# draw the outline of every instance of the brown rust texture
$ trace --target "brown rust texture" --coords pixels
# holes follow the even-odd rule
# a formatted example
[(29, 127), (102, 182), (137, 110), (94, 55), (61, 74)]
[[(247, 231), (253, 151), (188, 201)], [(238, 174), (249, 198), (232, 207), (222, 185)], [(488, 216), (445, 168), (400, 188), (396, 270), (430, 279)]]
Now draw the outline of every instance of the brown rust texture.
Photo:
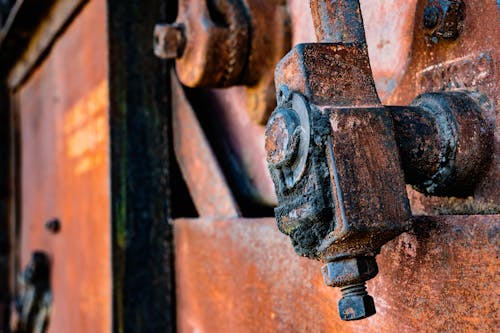
[(497, 274), (500, 216), (455, 216), (417, 219), (414, 229), (400, 236), (386, 245), (377, 259), (380, 270), (379, 276), (368, 282), (368, 289), (374, 297), (378, 313), (373, 317), (357, 322), (342, 322), (338, 316), (336, 303), (340, 291), (325, 286), (320, 271), (321, 264), (296, 256), (286, 237), (277, 230), (274, 219), (240, 220), (215, 220), (203, 219), (174, 221), (177, 258), (176, 267), (179, 332), (418, 332), (494, 332), (498, 326), (498, 299), (494, 293), (500, 281)]
[[(49, 254), (52, 269), (51, 284), (54, 300), (48, 332), (109, 332), (111, 328), (111, 286), (109, 160), (108, 98), (106, 28), (106, 2), (102, 0), (92, 0), (55, 44), (48, 56), (16, 94), (19, 106), (21, 141), (21, 260), (20, 267), (25, 267), (31, 256), (32, 251), (43, 250)], [(45, 229), (45, 222), (56, 217), (61, 221), (61, 230), (56, 235)]]

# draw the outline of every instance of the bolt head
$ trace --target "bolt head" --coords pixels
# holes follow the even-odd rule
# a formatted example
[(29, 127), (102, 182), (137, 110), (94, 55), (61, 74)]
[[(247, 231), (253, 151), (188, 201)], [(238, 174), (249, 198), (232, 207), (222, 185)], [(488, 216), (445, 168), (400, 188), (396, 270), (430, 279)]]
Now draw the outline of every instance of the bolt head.
[(294, 110), (279, 108), (271, 115), (266, 128), (265, 139), (265, 147), (267, 154), (267, 161), (272, 165), (277, 167), (292, 161), (298, 151), (300, 138), (300, 129), (298, 117)]
[(339, 300), (338, 305), (339, 314), (341, 319), (345, 321), (350, 321), (363, 319), (371, 316), (376, 314), (375, 304), (373, 298), (369, 295), (356, 295), (345, 297)]
[(463, 24), (466, 13), (466, 7), (463, 0), (429, 0), (424, 12), (423, 24), (426, 29), (428, 35), (434, 38), (454, 39), (457, 38), (463, 29)]
[(323, 278), (326, 285), (334, 287), (340, 287), (362, 282), (366, 281), (374, 277), (378, 274), (378, 267), (374, 257), (358, 257), (356, 258), (352, 258), (339, 261), (330, 262), (322, 267)]
[(156, 56), (163, 59), (174, 59), (180, 57), (183, 53), (186, 41), (185, 39), (184, 26), (181, 24), (175, 23), (173, 24), (156, 24), (154, 31), (154, 51)]
[(434, 7), (426, 7), (424, 13), (424, 15), (423, 24), (425, 28), (430, 29), (435, 28), (439, 22), (440, 15), (440, 11), (438, 8)]

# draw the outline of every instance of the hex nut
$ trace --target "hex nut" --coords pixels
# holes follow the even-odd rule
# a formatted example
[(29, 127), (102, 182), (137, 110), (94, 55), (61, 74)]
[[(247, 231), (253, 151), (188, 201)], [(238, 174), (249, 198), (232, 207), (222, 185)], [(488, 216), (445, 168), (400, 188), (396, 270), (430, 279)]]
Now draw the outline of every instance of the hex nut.
[(340, 261), (330, 262), (326, 264), (322, 267), (322, 271), (325, 284), (332, 287), (340, 287), (363, 282), (375, 277), (378, 273), (378, 268), (375, 257), (359, 257), (357, 258), (351, 258)]
[(366, 318), (375, 314), (376, 312), (375, 306), (373, 298), (369, 295), (356, 295), (352, 296), (345, 297), (339, 300), (338, 304), (339, 314), (341, 319), (345, 321), (359, 320)]

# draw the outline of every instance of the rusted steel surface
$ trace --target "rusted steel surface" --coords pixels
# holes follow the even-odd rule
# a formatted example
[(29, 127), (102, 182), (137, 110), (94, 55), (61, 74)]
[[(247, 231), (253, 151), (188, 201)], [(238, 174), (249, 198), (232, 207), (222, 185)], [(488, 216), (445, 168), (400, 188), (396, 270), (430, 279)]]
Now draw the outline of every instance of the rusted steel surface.
[(172, 91), (173, 107), (172, 114), (174, 151), (179, 167), (188, 187), (190, 194), (199, 216), (204, 217), (236, 217), (241, 214), (215, 157), (192, 108), (176, 75), (172, 72)]
[[(34, 250), (44, 250), (51, 260), (51, 287), (54, 299), (48, 332), (108, 332), (111, 328), (111, 239), (110, 220), (108, 103), (106, 19), (106, 1), (94, 0), (89, 3), (74, 22), (55, 44), (48, 57), (16, 93), (19, 108), (21, 140), (21, 208), (21, 260), (20, 267), (24, 267), (28, 262)], [(45, 229), (45, 222), (56, 217), (60, 220), (61, 230), (57, 235)]]
[[(357, 0), (334, 2), (316, 0), (310, 2), (318, 43), (297, 44), (279, 63), (275, 72), (278, 106), (271, 116), (266, 131), (266, 146), (270, 171), (279, 200), (275, 212), (279, 229), (290, 237), (297, 254), (324, 261), (323, 272), (326, 284), (341, 288), (342, 296), (338, 303), (340, 317), (344, 320), (359, 320), (376, 314), (373, 298), (367, 294), (365, 282), (378, 273), (375, 257), (382, 245), (403, 231), (410, 216), (409, 208), (390, 113), (382, 107), (376, 92), (369, 61), (360, 4)], [(301, 143), (282, 147), (282, 130), (274, 125), (281, 115), (281, 122), (290, 126), (290, 140)], [(275, 154), (283, 149), (286, 154)]]
[(335, 304), (340, 292), (325, 286), (319, 270), (321, 265), (296, 256), (287, 239), (276, 229), (274, 219), (242, 220), (225, 220), (199, 219), (174, 221), (177, 258), (176, 266), (179, 332), (422, 332), (465, 331), (492, 332), (497, 330), (499, 303), (493, 292), (500, 282), (497, 272), (500, 216), (454, 216), (417, 219), (413, 229), (384, 246), (378, 258), (380, 274), (367, 284), (375, 299), (378, 314), (360, 322), (341, 322)]
[(252, 17), (251, 25), (253, 34), (247, 73), (249, 84), (245, 89), (247, 97), (245, 107), (252, 121), (261, 125), (265, 124), (275, 104), (274, 69), (279, 60), (284, 56), (291, 46), (291, 33), (290, 20), (286, 0), (244, 0), (247, 4), (250, 16)]

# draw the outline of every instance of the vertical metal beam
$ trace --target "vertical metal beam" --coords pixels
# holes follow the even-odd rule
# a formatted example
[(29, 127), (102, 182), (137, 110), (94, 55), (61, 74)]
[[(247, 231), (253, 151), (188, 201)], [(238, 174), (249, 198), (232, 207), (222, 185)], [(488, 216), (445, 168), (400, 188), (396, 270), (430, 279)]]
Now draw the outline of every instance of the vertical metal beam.
[(172, 230), (169, 220), (170, 211), (169, 196), (169, 150), (170, 144), (169, 113), (170, 105), (168, 68), (167, 63), (154, 57), (152, 46), (152, 34), (155, 23), (166, 19), (166, 1), (158, 0), (108, 0), (109, 68), (110, 100), (112, 224), (113, 230), (113, 331), (117, 333), (128, 332), (175, 332), (175, 315)]

